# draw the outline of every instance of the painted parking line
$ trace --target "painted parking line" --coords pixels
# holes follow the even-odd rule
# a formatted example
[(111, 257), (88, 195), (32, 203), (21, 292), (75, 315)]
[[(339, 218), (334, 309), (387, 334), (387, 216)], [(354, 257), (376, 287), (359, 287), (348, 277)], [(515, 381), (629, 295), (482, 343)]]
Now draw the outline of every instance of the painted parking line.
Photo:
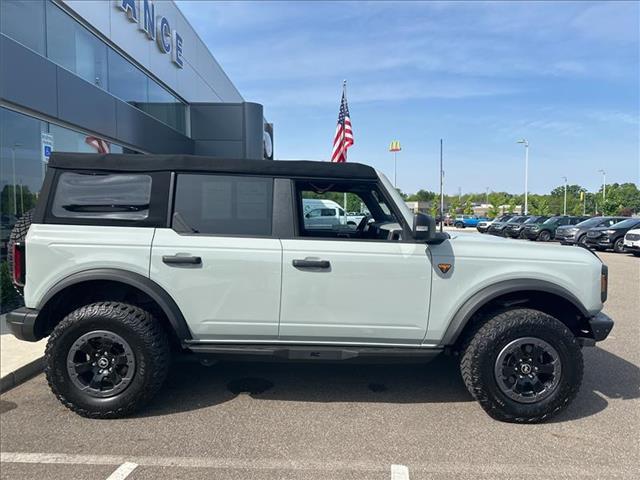
[(131, 472), (132, 473), (136, 469), (138, 465), (134, 463), (130, 462), (126, 462), (119, 466), (106, 480), (123, 480), (127, 478)]
[(394, 464), (391, 467), (391, 480), (409, 480), (409, 471), (407, 466)]
[[(319, 460), (214, 458), (208, 457), (167, 457), (120, 455), (93, 455), (50, 453), (0, 452), (0, 463), (54, 464), (71, 465), (108, 465), (116, 467), (126, 463), (134, 463), (141, 467), (200, 468), (255, 471), (286, 470), (297, 472), (327, 472), (327, 478), (335, 478), (338, 472), (378, 473), (389, 472), (389, 464), (375, 461), (323, 461)], [(497, 463), (473, 464), (466, 462), (412, 462), (412, 472), (422, 476), (432, 474), (455, 476), (463, 475), (493, 478), (500, 475), (512, 478), (516, 476), (598, 478), (628, 477), (630, 465), (552, 465), (536, 463)], [(405, 476), (398, 479), (408, 479), (408, 469), (393, 468), (392, 473), (403, 471)], [(401, 464), (393, 467), (403, 467)]]

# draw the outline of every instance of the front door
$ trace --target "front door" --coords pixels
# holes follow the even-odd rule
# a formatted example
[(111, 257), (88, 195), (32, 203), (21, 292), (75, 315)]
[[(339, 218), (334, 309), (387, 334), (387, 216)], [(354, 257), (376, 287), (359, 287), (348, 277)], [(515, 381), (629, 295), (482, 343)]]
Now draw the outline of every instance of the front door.
[(281, 270), (281, 245), (278, 239), (271, 236), (273, 182), (272, 178), (227, 176), (196, 174), (177, 174), (172, 228), (157, 229), (153, 240), (150, 270), (150, 278), (169, 292), (182, 312), (195, 339), (200, 340), (277, 340), (280, 308)]
[(279, 336), (281, 340), (296, 341), (388, 344), (419, 344), (426, 335), (431, 277), (430, 257), (426, 244), (402, 243), (402, 226), (375, 182), (331, 185), (320, 182), (296, 182), (296, 193), (299, 213), (304, 198), (324, 198), (329, 200), (344, 201), (344, 193), (347, 189), (347, 210), (367, 214), (359, 226), (338, 225), (333, 230), (318, 229), (302, 215), (298, 215), (298, 228), (295, 238), (283, 239), (282, 298)]

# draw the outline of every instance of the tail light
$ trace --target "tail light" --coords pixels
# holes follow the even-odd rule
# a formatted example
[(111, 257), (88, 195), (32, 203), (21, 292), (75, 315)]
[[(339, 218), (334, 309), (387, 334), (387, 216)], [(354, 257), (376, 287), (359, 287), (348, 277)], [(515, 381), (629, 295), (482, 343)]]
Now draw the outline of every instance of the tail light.
[(25, 280), (25, 252), (24, 245), (20, 243), (14, 243), (13, 248), (13, 282), (18, 286), (24, 286)]
[(607, 300), (608, 292), (608, 268), (607, 266), (603, 264), (602, 266), (601, 275), (601, 300), (603, 303)]

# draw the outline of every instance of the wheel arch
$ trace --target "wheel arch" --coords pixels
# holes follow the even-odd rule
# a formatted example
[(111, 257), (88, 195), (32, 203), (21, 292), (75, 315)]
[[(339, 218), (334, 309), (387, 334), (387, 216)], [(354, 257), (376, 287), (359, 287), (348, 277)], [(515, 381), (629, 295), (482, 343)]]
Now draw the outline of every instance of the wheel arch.
[[(152, 280), (137, 273), (119, 269), (100, 268), (83, 271), (70, 275), (54, 285), (40, 301), (37, 308), (40, 312), (35, 327), (36, 335), (41, 338), (47, 335), (55, 325), (61, 320), (61, 316), (68, 314), (83, 303), (101, 300), (127, 300), (127, 297), (146, 303), (151, 302), (157, 310), (152, 313), (160, 314), (176, 340), (180, 342), (191, 339), (192, 336), (182, 312), (171, 296), (160, 286)], [(121, 298), (109, 298), (113, 296)]]
[(445, 346), (455, 345), (465, 338), (478, 322), (482, 321), (484, 314), (502, 309), (518, 306), (537, 309), (553, 316), (570, 328), (575, 335), (587, 336), (588, 332), (584, 331), (586, 321), (591, 315), (579, 299), (565, 288), (548, 281), (536, 279), (524, 279), (520, 280), (511, 280), (499, 282), (486, 287), (473, 295), (464, 302), (454, 315), (440, 343)]

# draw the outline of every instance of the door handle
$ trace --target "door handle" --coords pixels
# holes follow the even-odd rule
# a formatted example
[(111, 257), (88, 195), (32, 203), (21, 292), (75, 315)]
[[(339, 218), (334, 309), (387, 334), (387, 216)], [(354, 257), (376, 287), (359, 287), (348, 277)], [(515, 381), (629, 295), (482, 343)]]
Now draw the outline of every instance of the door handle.
[(299, 259), (293, 259), (292, 263), (295, 268), (304, 269), (330, 269), (331, 265), (330, 266), (330, 261), (326, 260)]
[(163, 263), (170, 265), (178, 264), (199, 265), (203, 262), (200, 256), (180, 255), (164, 255), (162, 258)]

